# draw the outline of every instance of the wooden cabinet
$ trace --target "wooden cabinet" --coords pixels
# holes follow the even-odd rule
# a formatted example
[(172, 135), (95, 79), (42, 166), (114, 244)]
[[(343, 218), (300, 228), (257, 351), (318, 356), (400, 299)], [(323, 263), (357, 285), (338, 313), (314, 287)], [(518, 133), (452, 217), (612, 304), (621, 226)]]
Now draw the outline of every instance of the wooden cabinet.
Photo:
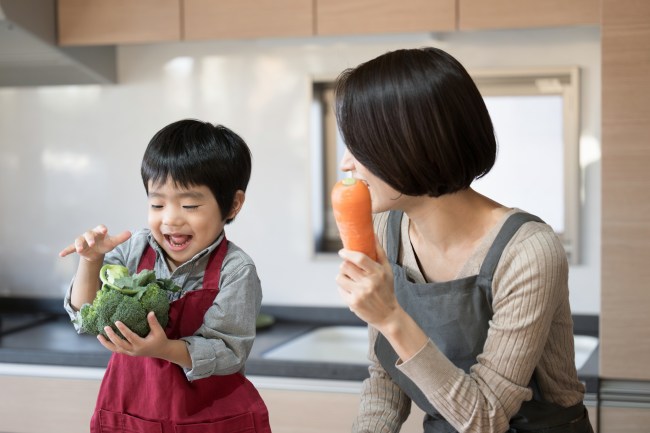
[(600, 423), (598, 432), (603, 433), (634, 433), (647, 432), (650, 427), (650, 408), (624, 407), (620, 407), (600, 406)]
[(579, 25), (596, 25), (600, 23), (600, 8), (601, 0), (499, 0), (459, 0), (459, 30), (502, 29), (509, 29)]
[(442, 31), (452, 31), (456, 29), (456, 13), (455, 0), (316, 0), (316, 35), (334, 35), (419, 32)]
[(184, 0), (183, 26), (184, 40), (278, 37), (289, 37), (312, 36), (314, 32), (313, 5), (313, 0), (227, 0)]
[(602, 47), (602, 229), (600, 347), (600, 376), (606, 378), (641, 380), (650, 380), (650, 319), (648, 315), (650, 270), (650, 137), (650, 87), (648, 83), (650, 72), (650, 2), (630, 0), (603, 0)]
[[(309, 391), (300, 389), (288, 390), (259, 387), (259, 391), (267, 406), (269, 412), (271, 427), (274, 433), (318, 433), (349, 432), (359, 408), (359, 392), (336, 392), (325, 390), (320, 391), (316, 390)], [(424, 414), (417, 406), (413, 405), (410, 416), (399, 432), (403, 433), (421, 433)], [(291, 382), (291, 379), (287, 379), (287, 383)]]
[(596, 25), (600, 23), (601, 0), (457, 0), (218, 0), (58, 0), (58, 33), (60, 46), (146, 43), (185, 40), (234, 39), (344, 35), (377, 34), (493, 29), (545, 27), (577, 25)]
[(58, 22), (58, 41), (60, 45), (103, 45), (144, 43), (180, 40), (180, 0), (58, 0), (57, 4)]
[(0, 431), (16, 433), (40, 433), (45, 432), (54, 433), (87, 432), (99, 390), (101, 380), (87, 379), (72, 379), (20, 376), (0, 376)]

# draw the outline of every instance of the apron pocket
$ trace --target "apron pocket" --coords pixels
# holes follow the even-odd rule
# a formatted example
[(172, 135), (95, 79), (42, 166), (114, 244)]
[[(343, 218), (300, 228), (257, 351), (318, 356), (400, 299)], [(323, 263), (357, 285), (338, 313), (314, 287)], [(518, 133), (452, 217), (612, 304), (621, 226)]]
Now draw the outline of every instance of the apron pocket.
[(176, 425), (175, 430), (176, 433), (255, 433), (255, 425), (252, 413), (245, 413), (233, 417), (210, 422)]
[(104, 410), (100, 410), (99, 414), (100, 422), (100, 429), (101, 433), (162, 433), (162, 427), (160, 423), (149, 421), (129, 415), (121, 413)]

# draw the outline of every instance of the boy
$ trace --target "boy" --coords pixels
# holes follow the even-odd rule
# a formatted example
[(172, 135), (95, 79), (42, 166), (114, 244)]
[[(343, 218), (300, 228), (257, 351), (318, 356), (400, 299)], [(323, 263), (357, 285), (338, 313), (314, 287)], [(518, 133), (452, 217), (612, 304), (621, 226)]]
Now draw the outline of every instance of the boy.
[(141, 168), (142, 179), (148, 196), (148, 229), (111, 235), (103, 224), (84, 233), (60, 253), (61, 258), (75, 252), (80, 256), (77, 273), (65, 299), (65, 307), (79, 332), (79, 311), (82, 305), (92, 302), (100, 286), (98, 275), (102, 265), (107, 263), (125, 265), (131, 273), (152, 268), (158, 278), (171, 278), (182, 290), (172, 295), (168, 326), (163, 330), (152, 312), (147, 317), (151, 330), (145, 338), (139, 337), (119, 321), (115, 324), (126, 339), (121, 338), (109, 327), (104, 328), (108, 337), (97, 336), (102, 345), (113, 352), (101, 386), (94, 415), (91, 421), (91, 432), (112, 432), (127, 426), (134, 431), (170, 432), (212, 426), (218, 431), (243, 431), (270, 432), (266, 406), (253, 386), (242, 374), (255, 337), (255, 320), (261, 304), (261, 287), (254, 263), (239, 247), (225, 239), (224, 226), (232, 221), (242, 208), (251, 171), (251, 154), (246, 142), (228, 128), (194, 120), (181, 120), (165, 127), (153, 136), (145, 152)]

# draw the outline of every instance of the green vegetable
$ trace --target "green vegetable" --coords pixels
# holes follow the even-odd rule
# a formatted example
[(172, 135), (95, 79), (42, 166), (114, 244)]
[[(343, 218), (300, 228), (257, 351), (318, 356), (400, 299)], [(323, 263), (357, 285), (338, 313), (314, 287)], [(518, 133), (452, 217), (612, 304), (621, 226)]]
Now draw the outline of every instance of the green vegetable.
[(152, 310), (163, 328), (167, 325), (169, 317), (169, 293), (180, 290), (171, 279), (157, 279), (154, 272), (150, 270), (145, 270), (131, 276), (125, 266), (108, 264), (102, 267), (100, 271), (100, 279), (103, 284), (92, 304), (86, 304), (81, 308), (79, 321), (81, 332), (96, 335), (101, 334), (107, 337), (103, 327), (110, 326), (120, 337), (124, 338), (115, 325), (115, 321), (121, 321), (130, 329), (141, 337), (145, 337), (150, 331), (146, 316)]

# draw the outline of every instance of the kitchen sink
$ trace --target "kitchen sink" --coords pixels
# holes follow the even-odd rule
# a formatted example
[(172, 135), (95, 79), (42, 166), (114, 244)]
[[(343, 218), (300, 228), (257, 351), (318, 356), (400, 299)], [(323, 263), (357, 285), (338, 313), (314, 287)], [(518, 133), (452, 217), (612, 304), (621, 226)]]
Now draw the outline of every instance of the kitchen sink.
[[(368, 331), (366, 327), (358, 326), (329, 326), (317, 328), (301, 335), (263, 353), (262, 357), (266, 359), (313, 362), (324, 362), (354, 364), (370, 364), (367, 357), (368, 347)], [(578, 370), (584, 365), (598, 345), (598, 338), (584, 335), (574, 335), (575, 349), (575, 363)]]
[(361, 326), (328, 326), (318, 328), (301, 335), (262, 354), (262, 358), (269, 359), (314, 362), (326, 362), (356, 364), (370, 364), (367, 357), (368, 347), (368, 328)]
[(584, 335), (574, 335), (575, 359), (576, 369), (579, 370), (583, 367), (593, 352), (597, 349), (599, 340), (597, 337), (590, 336)]

